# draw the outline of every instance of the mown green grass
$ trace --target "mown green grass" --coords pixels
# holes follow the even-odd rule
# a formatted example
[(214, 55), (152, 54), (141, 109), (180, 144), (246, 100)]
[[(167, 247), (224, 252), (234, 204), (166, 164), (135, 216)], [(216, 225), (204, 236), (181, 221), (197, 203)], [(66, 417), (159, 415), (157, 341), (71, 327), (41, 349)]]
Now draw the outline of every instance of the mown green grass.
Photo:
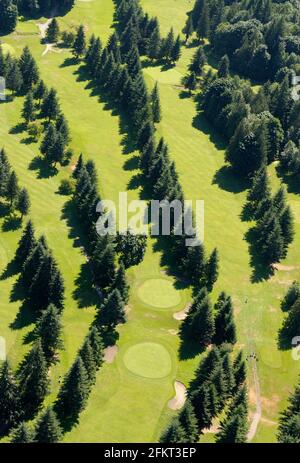
[[(299, 269), (278, 272), (269, 281), (252, 284), (247, 241), (243, 239), (249, 225), (240, 221), (240, 217), (246, 194), (239, 182), (224, 169), (224, 143), (202, 117), (197, 117), (194, 103), (191, 98), (184, 98), (180, 82), (194, 49), (188, 48), (184, 52), (176, 68), (163, 72), (157, 67), (144, 69), (149, 86), (159, 82), (163, 115), (158, 131), (169, 143), (171, 156), (175, 159), (187, 199), (205, 199), (205, 243), (208, 250), (218, 246), (221, 260), (220, 276), (213, 294), (214, 301), (219, 291), (225, 290), (233, 296), (239, 337), (238, 346), (244, 348), (246, 353), (255, 350), (259, 358), (258, 369), (263, 399), (263, 418), (255, 438), (259, 442), (273, 441), (275, 437), (275, 423), (289, 393), (294, 387), (299, 368), (288, 352), (278, 352), (275, 339), (282, 319), (279, 307), (280, 300), (290, 282), (299, 278)], [(144, 263), (128, 272), (131, 288), (128, 323), (120, 328), (119, 352), (113, 364), (105, 364), (99, 373), (87, 407), (80, 417), (80, 422), (64, 439), (70, 442), (110, 442), (155, 441), (173, 413), (167, 408), (167, 402), (174, 394), (173, 384), (176, 378), (187, 385), (199, 360), (175, 361), (180, 340), (175, 334), (180, 324), (171, 317), (175, 309), (154, 310), (142, 303), (137, 290), (147, 279), (162, 279), (161, 254), (156, 248), (154, 239), (149, 241)], [(65, 278), (66, 286), (66, 306), (63, 316), (65, 349), (61, 354), (61, 362), (51, 369), (52, 393), (47, 401), (54, 400), (60, 380), (70, 366), (95, 313), (93, 296), (87, 288), (77, 299), (74, 291), (85, 259), (73, 233), (81, 228), (68, 209), (68, 218), (63, 212), (69, 199), (57, 194), (60, 180), (70, 175), (72, 165), (61, 169), (58, 175), (48, 178), (37, 178), (37, 171), (29, 169), (29, 164), (38, 152), (38, 145), (24, 143), (25, 133), (9, 134), (10, 129), (20, 122), (22, 99), (0, 105), (0, 136), (8, 151), (10, 159), (20, 178), (20, 183), (28, 188), (32, 201), (31, 215), (39, 233), (45, 233)], [(136, 173), (136, 153), (125, 154), (119, 118), (98, 96), (92, 94), (82, 74), (78, 74), (78, 64), (71, 60), (69, 52), (42, 54), (44, 49), (34, 32), (38, 32), (35, 20), (19, 24), (18, 31), (29, 31), (27, 35), (13, 34), (3, 39), (19, 53), (27, 42), (38, 61), (42, 75), (47, 84), (57, 87), (63, 110), (70, 124), (73, 148), (76, 156), (81, 152), (95, 161), (98, 170), (102, 197), (117, 200), (119, 192), (128, 190), (130, 200), (139, 196), (139, 189), (134, 189), (131, 180)], [(172, 357), (173, 367), (168, 376), (155, 381), (133, 375), (124, 367), (122, 360), (126, 348), (142, 342), (151, 342), (164, 345)], [(84, 22), (89, 33), (95, 32), (105, 41), (110, 33), (113, 15), (113, 2), (109, 0), (96, 0), (92, 2), (77, 2), (75, 8), (66, 16), (59, 19), (62, 27), (71, 27)], [(9, 328), (19, 310), (19, 302), (9, 303), (10, 292), (16, 277), (0, 281), (0, 309), (1, 333), (7, 340), (9, 357), (15, 367), (30, 346), (23, 344), (23, 337), (33, 326), (16, 329)], [(142, 0), (145, 9), (159, 17), (162, 32), (166, 34), (171, 24), (179, 32), (193, 3), (186, 0)], [(20, 235), (19, 231), (0, 232), (1, 272), (13, 256)], [(299, 263), (299, 236), (300, 203), (297, 195), (289, 193), (289, 199), (296, 216), (297, 235), (284, 264), (295, 266)], [(180, 290), (181, 310), (190, 299), (189, 291)], [(279, 184), (273, 167), (270, 174), (274, 187)], [(249, 375), (250, 392), (253, 388), (251, 373)], [(212, 440), (211, 433), (202, 440)], [(253, 393), (249, 395), (253, 409)]]

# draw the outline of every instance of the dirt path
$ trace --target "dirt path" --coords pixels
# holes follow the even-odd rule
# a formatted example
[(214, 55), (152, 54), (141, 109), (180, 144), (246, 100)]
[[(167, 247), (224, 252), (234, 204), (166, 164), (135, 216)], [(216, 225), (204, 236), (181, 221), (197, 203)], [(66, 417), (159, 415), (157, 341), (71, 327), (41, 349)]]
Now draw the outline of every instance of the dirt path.
[(257, 429), (257, 427), (261, 419), (262, 412), (261, 407), (261, 399), (260, 386), (258, 373), (257, 368), (257, 364), (255, 358), (250, 357), (249, 360), (250, 365), (251, 363), (251, 367), (253, 375), (254, 386), (256, 398), (256, 410), (253, 416), (253, 417), (249, 430), (247, 437), (248, 442), (250, 442), (254, 437), (256, 433)]
[(182, 408), (185, 403), (186, 399), (186, 388), (183, 383), (179, 382), (180, 381), (175, 381), (174, 388), (175, 386), (175, 393), (176, 391), (175, 397), (171, 399), (168, 403), (168, 407), (173, 410), (178, 410)]

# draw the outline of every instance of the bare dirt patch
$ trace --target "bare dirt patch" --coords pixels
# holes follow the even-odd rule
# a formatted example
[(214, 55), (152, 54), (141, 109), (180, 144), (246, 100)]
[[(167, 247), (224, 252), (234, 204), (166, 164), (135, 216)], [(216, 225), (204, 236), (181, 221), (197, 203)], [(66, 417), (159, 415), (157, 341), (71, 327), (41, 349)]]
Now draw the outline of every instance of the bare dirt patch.
[(187, 316), (187, 314), (191, 306), (191, 303), (188, 303), (184, 309), (182, 311), (174, 313), (173, 316), (174, 319), (180, 321), (184, 320)]
[(290, 266), (288, 266), (277, 263), (278, 264), (273, 264), (273, 268), (276, 270), (281, 271), (291, 271), (296, 270), (300, 268), (300, 265)]

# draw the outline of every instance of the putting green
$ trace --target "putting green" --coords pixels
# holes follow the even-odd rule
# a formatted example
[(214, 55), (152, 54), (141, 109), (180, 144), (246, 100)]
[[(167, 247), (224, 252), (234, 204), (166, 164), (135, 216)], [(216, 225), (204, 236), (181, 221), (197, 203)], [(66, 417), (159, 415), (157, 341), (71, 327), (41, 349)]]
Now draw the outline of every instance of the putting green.
[(149, 305), (159, 308), (167, 308), (175, 306), (181, 302), (181, 298), (179, 292), (174, 289), (172, 282), (165, 279), (149, 279), (143, 283), (138, 289), (138, 296), (141, 300), (143, 302)]
[(14, 47), (6, 43), (2, 43), (1, 46), (4, 54), (6, 54), (11, 53), (9, 54), (13, 55), (15, 54), (15, 50)]
[(172, 367), (172, 362), (170, 354), (163, 345), (151, 342), (143, 342), (129, 347), (124, 356), (123, 361), (127, 369), (136, 375), (148, 378), (155, 379), (162, 378), (170, 374)]

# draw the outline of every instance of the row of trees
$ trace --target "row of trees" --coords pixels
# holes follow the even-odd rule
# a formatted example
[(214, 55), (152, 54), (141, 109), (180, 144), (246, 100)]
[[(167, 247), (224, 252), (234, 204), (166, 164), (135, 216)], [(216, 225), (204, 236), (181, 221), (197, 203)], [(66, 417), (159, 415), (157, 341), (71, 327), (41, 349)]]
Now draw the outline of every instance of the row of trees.
[(0, 32), (7, 34), (11, 32), (16, 28), (19, 12), (27, 16), (33, 16), (46, 15), (50, 14), (53, 9), (57, 10), (58, 8), (62, 13), (72, 8), (74, 4), (74, 0), (1, 0), (0, 7)]
[(286, 66), (295, 70), (299, 69), (300, 61), (299, 45), (296, 32), (299, 22), (296, 5), (291, 2), (278, 3), (271, 0), (256, 0), (247, 4), (241, 3), (226, 4), (221, 0), (197, 0), (192, 11), (189, 13), (184, 31), (187, 40), (195, 31), (199, 39), (206, 38), (210, 40), (212, 48), (218, 56), (227, 54), (231, 62), (233, 68), (239, 72), (256, 80), (263, 81), (273, 77), (280, 68)]
[(225, 344), (211, 349), (202, 360), (188, 389), (188, 397), (184, 407), (176, 417), (172, 420), (171, 424), (161, 436), (160, 443), (194, 443), (198, 442), (200, 434), (212, 425), (212, 420), (225, 410), (225, 418), (221, 421), (219, 431), (216, 437), (218, 443), (241, 443), (246, 442), (248, 425), (247, 418), (248, 410), (247, 391), (245, 383), (246, 379), (246, 368), (242, 353), (238, 353), (233, 362), (231, 352)]
[(224, 344), (235, 344), (236, 340), (236, 329), (234, 320), (232, 300), (223, 291), (220, 295), (213, 309), (211, 301), (206, 288), (204, 287), (199, 290), (190, 307), (187, 316), (181, 326), (181, 336), (191, 339), (198, 344), (201, 350), (205, 349), (208, 345), (213, 344), (219, 345)]
[(295, 280), (289, 288), (287, 292), (281, 303), (281, 307), (282, 311), (286, 312), (286, 316), (283, 321), (281, 328), (279, 329), (278, 338), (278, 343), (280, 348), (285, 349), (290, 349), (295, 346), (295, 340), (299, 335), (300, 311), (300, 284)]
[(278, 431), (278, 443), (300, 444), (300, 384), (298, 384), (294, 392), (290, 395), (287, 408), (283, 411), (280, 417)]
[(266, 168), (262, 167), (256, 174), (253, 180), (252, 186), (248, 193), (246, 208), (248, 209), (250, 217), (254, 218), (257, 222), (255, 229), (256, 243), (260, 250), (260, 254), (267, 264), (271, 264), (279, 261), (286, 256), (288, 247), (293, 240), (294, 234), (294, 224), (293, 217), (290, 206), (287, 204), (286, 191), (283, 185), (272, 198), (271, 190), (267, 174)]
[(38, 81), (39, 79), (39, 72), (37, 64), (28, 47), (29, 46), (25, 46), (19, 59), (12, 57), (9, 53), (5, 54), (0, 44), (0, 75), (6, 79), (6, 87), (16, 94), (20, 93), (24, 94), (31, 90)]
[(12, 169), (10, 164), (6, 153), (4, 149), (0, 149), (0, 199), (3, 199), (8, 202), (9, 209), (10, 213), (17, 211), (21, 214), (21, 220), (25, 214), (27, 216), (30, 206), (30, 200), (28, 192), (26, 188), (20, 188), (18, 178), (16, 172)]

